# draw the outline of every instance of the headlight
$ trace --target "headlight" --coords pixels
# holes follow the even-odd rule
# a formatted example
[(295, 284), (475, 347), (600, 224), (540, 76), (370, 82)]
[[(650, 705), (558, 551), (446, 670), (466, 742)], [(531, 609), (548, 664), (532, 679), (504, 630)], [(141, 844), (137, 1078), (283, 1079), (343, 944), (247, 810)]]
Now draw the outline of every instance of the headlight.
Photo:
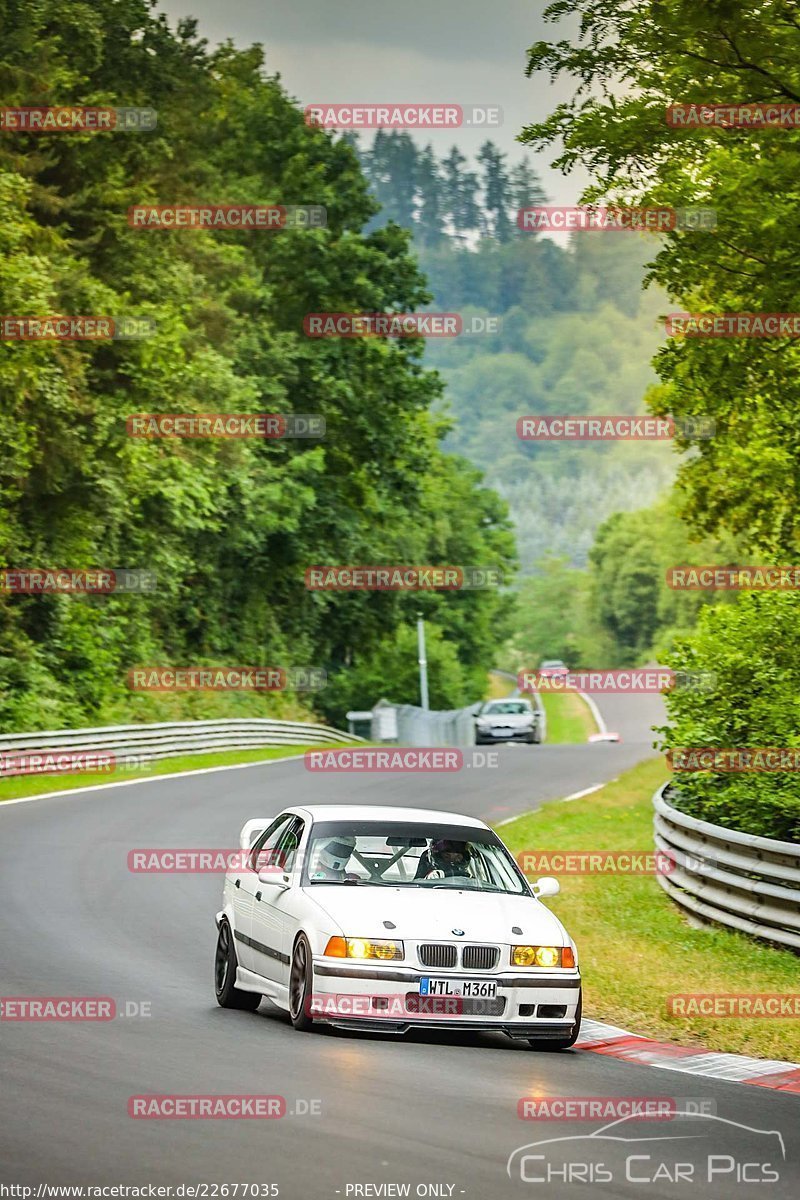
[(375, 941), (358, 938), (356, 939), (347, 939), (347, 958), (390, 960), (402, 959), (404, 955), (403, 943), (389, 940), (381, 940)]
[(544, 946), (511, 946), (511, 965), (515, 966), (528, 967), (536, 966), (541, 967), (574, 966), (571, 947), (565, 948), (564, 957), (573, 961), (562, 961), (562, 951), (560, 947)]
[(331, 937), (328, 942), (325, 951), (325, 956), (342, 957), (364, 960), (369, 959), (374, 959), (386, 961), (402, 959), (404, 955), (404, 948), (402, 942), (390, 940), (374, 940), (359, 938), (351, 938)]

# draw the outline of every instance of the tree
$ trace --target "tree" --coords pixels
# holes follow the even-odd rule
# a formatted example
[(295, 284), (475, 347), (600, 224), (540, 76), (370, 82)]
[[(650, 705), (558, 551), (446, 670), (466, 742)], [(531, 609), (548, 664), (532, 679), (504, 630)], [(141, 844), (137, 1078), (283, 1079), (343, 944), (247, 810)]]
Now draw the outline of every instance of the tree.
[[(669, 232), (655, 258), (652, 275), (668, 292), (674, 308), (692, 312), (794, 312), (800, 281), (795, 235), (798, 213), (797, 166), (800, 131), (790, 128), (760, 130), (746, 127), (675, 128), (667, 124), (666, 111), (670, 104), (796, 103), (800, 97), (799, 38), (796, 5), (780, 0), (695, 5), (686, 0), (666, 4), (650, 0), (580, 0), (580, 34), (534, 45), (529, 53), (528, 72), (546, 71), (553, 80), (565, 77), (574, 82), (574, 93), (544, 121), (527, 127), (521, 139), (531, 147), (562, 146), (555, 163), (567, 172), (581, 163), (594, 177), (584, 199), (641, 205), (704, 206), (716, 209), (717, 232)], [(800, 547), (800, 430), (796, 418), (800, 397), (797, 341), (785, 338), (725, 338), (710, 340), (687, 337), (674, 340), (659, 353), (657, 367), (666, 387), (654, 396), (654, 412), (713, 418), (717, 430), (681, 468), (688, 516), (703, 530), (727, 528), (757, 553), (791, 557)], [(546, 12), (551, 20), (575, 11), (576, 4), (554, 3)]]
[(491, 141), (487, 141), (480, 149), (478, 158), (483, 170), (482, 184), (483, 190), (483, 208), (485, 220), (484, 233), (502, 243), (508, 241), (515, 226), (510, 214), (512, 203), (509, 178), (506, 166), (506, 156)]
[(418, 155), (416, 170), (418, 205), (415, 228), (415, 236), (420, 244), (434, 247), (441, 244), (445, 238), (444, 228), (446, 212), (446, 204), (443, 183), (438, 162), (430, 145)]
[[(547, 199), (539, 176), (531, 166), (527, 159), (522, 159), (513, 165), (510, 174), (510, 194), (514, 212), (513, 216), (515, 221), (517, 212), (522, 208), (540, 206), (545, 204)], [(530, 232), (526, 230), (526, 236), (530, 236)]]
[(442, 173), (445, 211), (453, 232), (453, 237), (457, 243), (463, 243), (480, 225), (481, 213), (477, 195), (479, 185), (477, 176), (473, 171), (463, 170), (468, 160), (454, 145), (442, 163)]
[[(146, 0), (44, 0), (32, 6), (3, 0), (2, 70), (9, 104), (150, 105), (158, 110), (158, 129), (150, 133), (39, 135), (5, 129), (0, 137), (0, 312), (152, 316), (155, 334), (138, 341), (0, 343), (0, 561), (7, 566), (142, 567), (157, 574), (156, 595), (20, 596), (0, 592), (0, 724), (6, 729), (222, 711), (287, 711), (295, 701), (259, 697), (131, 697), (124, 686), (128, 668), (141, 662), (311, 665), (335, 672), (355, 660), (368, 661), (405, 620), (406, 595), (308, 592), (304, 569), (316, 563), (437, 562), (443, 527), (458, 531), (446, 549), (510, 568), (514, 550), (500, 501), (487, 522), (486, 488), (440, 449), (446, 425), (431, 413), (442, 384), (423, 364), (420, 339), (309, 339), (302, 330), (305, 314), (324, 311), (415, 311), (431, 298), (409, 247), (410, 235), (395, 224), (364, 233), (377, 208), (350, 144), (306, 123), (277, 80), (265, 74), (260, 48), (208, 50), (192, 21), (179, 22), (174, 33)], [(273, 232), (150, 232), (129, 228), (125, 213), (132, 204), (173, 202), (176, 197), (259, 203), (323, 204), (328, 226)], [(164, 412), (317, 413), (328, 423), (324, 440), (140, 440), (125, 434), (129, 414)], [(494, 615), (502, 626), (503, 597), (489, 592), (461, 597), (461, 607), (439, 601), (435, 623), (472, 684), (477, 659), (491, 659)], [(384, 147), (391, 163), (413, 163), (414, 145), (403, 139)]]
[(415, 220), (418, 179), (418, 149), (408, 132), (377, 130), (372, 147), (364, 156), (364, 163), (375, 195), (382, 210), (382, 221), (395, 223), (405, 228), (412, 228)]

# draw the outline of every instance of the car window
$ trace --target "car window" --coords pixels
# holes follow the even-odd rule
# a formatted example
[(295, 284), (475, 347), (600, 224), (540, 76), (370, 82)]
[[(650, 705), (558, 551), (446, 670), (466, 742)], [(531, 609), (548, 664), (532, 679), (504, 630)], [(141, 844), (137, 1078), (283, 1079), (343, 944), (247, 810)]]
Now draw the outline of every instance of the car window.
[(272, 859), (272, 852), (276, 850), (279, 840), (290, 824), (296, 819), (294, 814), (282, 814), (269, 826), (254, 844), (248, 862), (250, 869), (256, 871), (269, 865)]
[(348, 822), (316, 822), (311, 831), (303, 885), (332, 884), (417, 888), (446, 886), (529, 895), (528, 885), (508, 851), (491, 830), (434, 824), (352, 820)]
[(299, 847), (303, 834), (305, 824), (302, 818), (297, 815), (282, 833), (274, 853), (275, 864), (286, 874), (290, 874), (294, 868)]
[(488, 705), (485, 711), (487, 715), (522, 715), (531, 713), (531, 706), (525, 701), (514, 700), (512, 701), (499, 701)]

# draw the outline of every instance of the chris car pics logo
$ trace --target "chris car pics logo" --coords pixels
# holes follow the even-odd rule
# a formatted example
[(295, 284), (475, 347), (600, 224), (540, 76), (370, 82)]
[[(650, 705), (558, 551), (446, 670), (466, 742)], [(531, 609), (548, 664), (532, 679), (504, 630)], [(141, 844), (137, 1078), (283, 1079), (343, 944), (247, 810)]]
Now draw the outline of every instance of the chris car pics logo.
[(732, 1195), (754, 1194), (739, 1191), (743, 1186), (776, 1183), (784, 1177), (786, 1154), (783, 1136), (778, 1129), (758, 1129), (712, 1114), (693, 1111), (670, 1112), (664, 1132), (656, 1131), (648, 1117), (638, 1113), (617, 1119), (587, 1134), (539, 1139), (517, 1148), (507, 1159), (507, 1176), (528, 1185), (600, 1184), (659, 1185), (658, 1195), (689, 1194), (670, 1191), (677, 1185), (701, 1185), (703, 1200), (729, 1200)]

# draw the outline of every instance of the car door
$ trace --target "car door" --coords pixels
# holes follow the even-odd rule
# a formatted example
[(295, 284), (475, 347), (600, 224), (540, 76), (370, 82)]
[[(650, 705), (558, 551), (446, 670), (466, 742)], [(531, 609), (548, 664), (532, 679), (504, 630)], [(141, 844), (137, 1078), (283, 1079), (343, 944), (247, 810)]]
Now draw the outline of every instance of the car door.
[(290, 958), (296, 920), (297, 881), (300, 873), (300, 850), (305, 828), (305, 821), (296, 815), (283, 830), (275, 846), (265, 880), (259, 880), (254, 898), (252, 928), (252, 946), (256, 971), (281, 989), (288, 988)]
[(294, 819), (293, 813), (285, 813), (278, 816), (256, 840), (248, 855), (246, 867), (234, 874), (231, 891), (234, 907), (234, 934), (238, 964), (247, 970), (258, 971), (254, 955), (252, 930), (255, 895), (259, 891), (258, 874), (258, 862), (267, 860), (277, 846), (282, 835)]

